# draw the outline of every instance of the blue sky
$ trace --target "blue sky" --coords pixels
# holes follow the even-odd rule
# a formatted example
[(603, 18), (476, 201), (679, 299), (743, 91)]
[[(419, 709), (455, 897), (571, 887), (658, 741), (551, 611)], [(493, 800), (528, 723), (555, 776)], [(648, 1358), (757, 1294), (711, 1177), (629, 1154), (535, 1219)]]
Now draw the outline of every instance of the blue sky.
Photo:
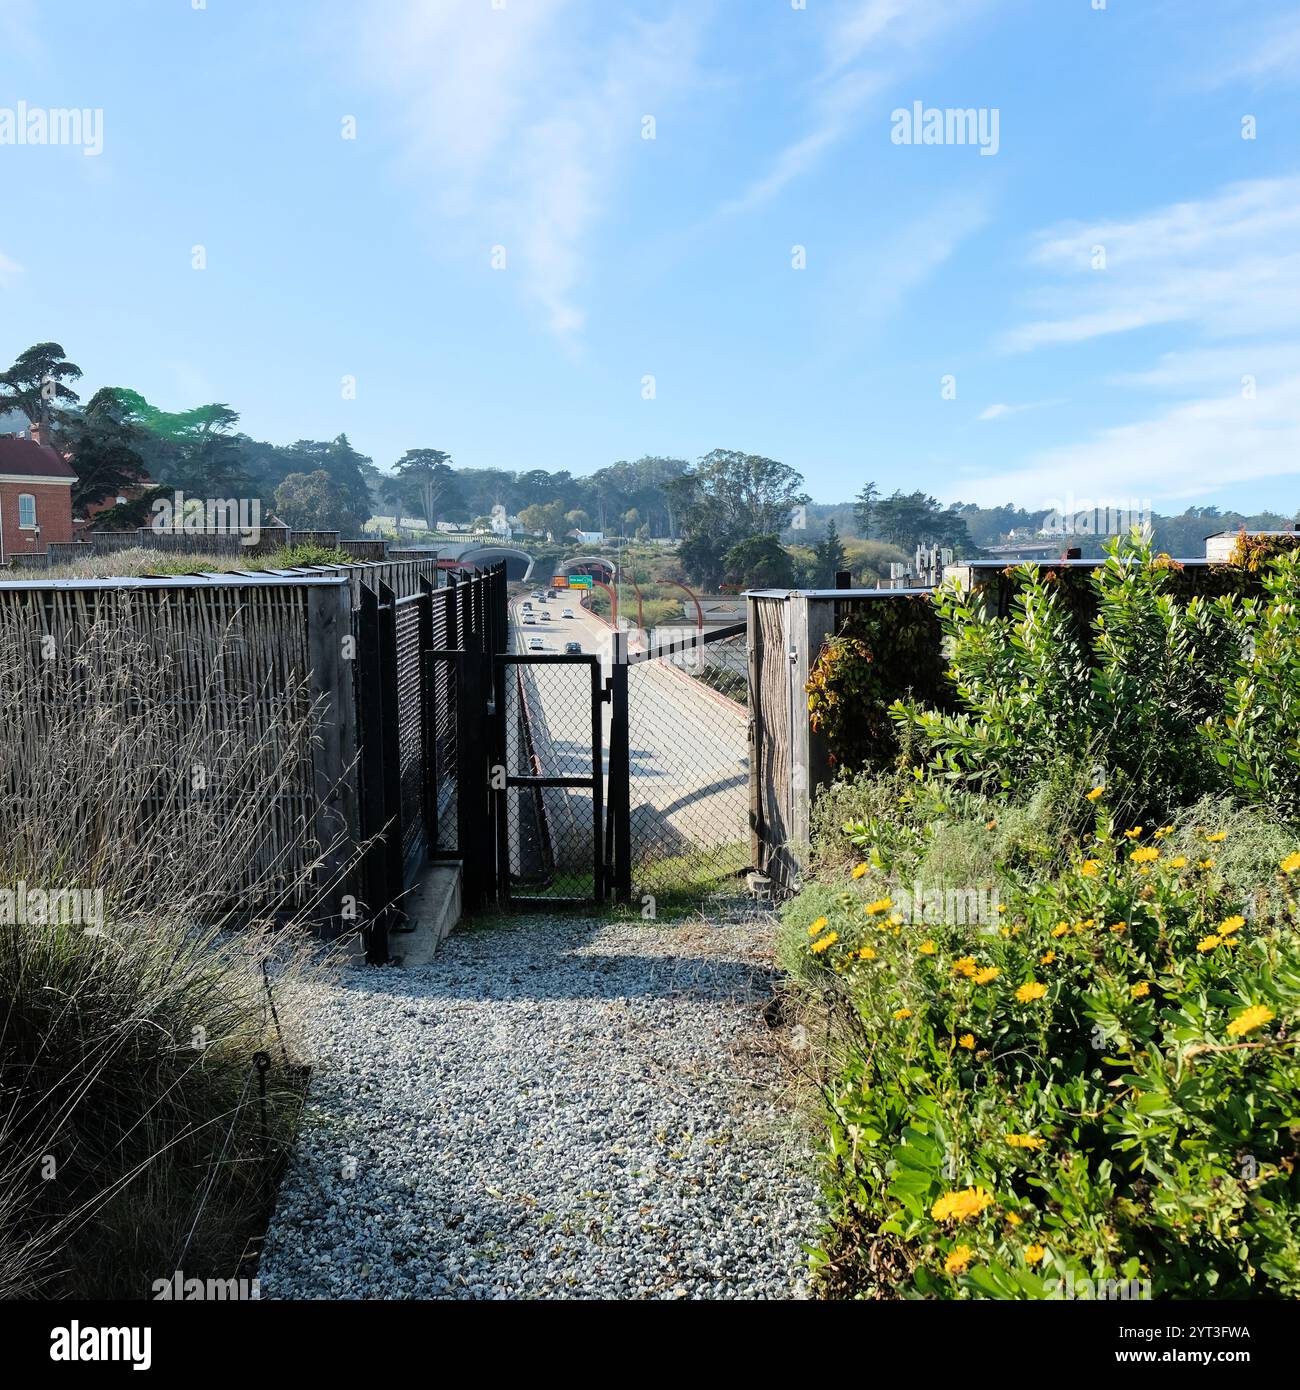
[[(1160, 511), (1194, 501), (1295, 511), (1300, 498), (1300, 12), (1264, 0), (860, 0), (414, 0), (112, 0), (0, 0), (0, 107), (103, 109), (103, 151), (0, 143), (0, 358), (52, 337), (85, 369), (87, 385), (132, 385), (165, 409), (226, 400), (251, 435), (280, 442), (346, 433), (384, 468), (409, 447), (443, 447), (459, 465), (590, 470), (647, 453), (696, 457), (718, 446), (764, 453), (800, 469), (815, 500), (847, 499), (865, 481), (986, 504), (1149, 497)], [(998, 146), (895, 144), (893, 111), (922, 106), (997, 111)]]

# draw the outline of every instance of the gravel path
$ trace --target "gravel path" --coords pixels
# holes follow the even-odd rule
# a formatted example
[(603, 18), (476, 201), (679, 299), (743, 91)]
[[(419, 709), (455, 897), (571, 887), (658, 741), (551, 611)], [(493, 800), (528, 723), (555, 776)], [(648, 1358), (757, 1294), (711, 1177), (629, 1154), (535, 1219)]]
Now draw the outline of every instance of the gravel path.
[(804, 1296), (805, 1250), (819, 1227), (814, 1161), (792, 1115), (784, 1032), (766, 1026), (761, 1007), (771, 994), (770, 923), (656, 925), (530, 918), (460, 932), (449, 939), (431, 964), (414, 969), (350, 970), (316, 994), (308, 1028), (317, 1063), (300, 1147), (283, 1184), (259, 1269), (264, 1297), (485, 1298), (506, 1297), (775, 1298)]

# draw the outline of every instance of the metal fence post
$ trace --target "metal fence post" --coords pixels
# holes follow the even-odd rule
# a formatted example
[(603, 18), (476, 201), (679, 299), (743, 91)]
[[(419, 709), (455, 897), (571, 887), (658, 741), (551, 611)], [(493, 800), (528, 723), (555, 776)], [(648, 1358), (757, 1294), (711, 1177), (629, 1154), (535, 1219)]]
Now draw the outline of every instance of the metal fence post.
[(378, 622), (382, 716), (383, 775), (385, 826), (384, 830), (386, 883), (386, 907), (391, 928), (393, 918), (404, 918), (400, 903), (404, 885), (402, 809), (401, 802), (401, 750), (398, 672), (397, 616), (394, 590), (381, 581), (378, 587)]
[(381, 836), (385, 821), (383, 710), (380, 651), (378, 597), (368, 585), (361, 583), (360, 590), (356, 681), (360, 720), (362, 791), (360, 824), (362, 839), (367, 842), (362, 863), (362, 880), (367, 919), (367, 961), (372, 964), (385, 964), (389, 957), (386, 906), (387, 875), (384, 860), (386, 847)]
[(627, 903), (631, 898), (630, 772), (627, 642), (626, 632), (615, 632), (613, 639), (613, 659), (609, 681), (611, 708), (609, 750), (607, 855), (612, 871), (612, 886), (616, 902)]

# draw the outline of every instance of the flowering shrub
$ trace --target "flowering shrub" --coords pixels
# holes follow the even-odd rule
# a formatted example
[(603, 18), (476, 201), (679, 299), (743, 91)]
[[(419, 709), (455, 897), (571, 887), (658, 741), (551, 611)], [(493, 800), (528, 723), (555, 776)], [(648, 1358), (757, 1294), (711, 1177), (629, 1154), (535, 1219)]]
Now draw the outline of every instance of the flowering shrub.
[(1115, 826), (1103, 794), (1091, 802), (1098, 824), (1061, 871), (1014, 877), (992, 923), (959, 924), (911, 904), (911, 921), (895, 908), (900, 887), (866, 856), (835, 885), (814, 884), (783, 912), (783, 960), (831, 1024), (824, 1090), (831, 1129), (827, 1184), (832, 1222), (820, 1268), (831, 1293), (1051, 1299), (1110, 1284), (1137, 1296), (1300, 1296), (1300, 1057), (1300, 953), (1297, 934), (1300, 850), (1279, 858), (1273, 894), (1243, 897), (1217, 868), (1228, 831), (1193, 825)]

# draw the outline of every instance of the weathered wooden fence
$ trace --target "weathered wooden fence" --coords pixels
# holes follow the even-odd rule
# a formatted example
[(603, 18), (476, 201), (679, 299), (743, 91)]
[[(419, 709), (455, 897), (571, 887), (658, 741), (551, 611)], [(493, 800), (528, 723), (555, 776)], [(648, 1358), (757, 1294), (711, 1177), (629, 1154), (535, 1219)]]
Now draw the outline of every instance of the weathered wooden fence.
[(840, 632), (847, 616), (864, 605), (904, 601), (927, 590), (845, 590), (805, 591), (768, 590), (748, 592), (749, 670), (749, 763), (751, 864), (780, 894), (795, 890), (807, 858), (812, 804), (817, 792), (834, 777), (824, 736), (811, 726), (806, 688), (812, 670), (827, 639)]

